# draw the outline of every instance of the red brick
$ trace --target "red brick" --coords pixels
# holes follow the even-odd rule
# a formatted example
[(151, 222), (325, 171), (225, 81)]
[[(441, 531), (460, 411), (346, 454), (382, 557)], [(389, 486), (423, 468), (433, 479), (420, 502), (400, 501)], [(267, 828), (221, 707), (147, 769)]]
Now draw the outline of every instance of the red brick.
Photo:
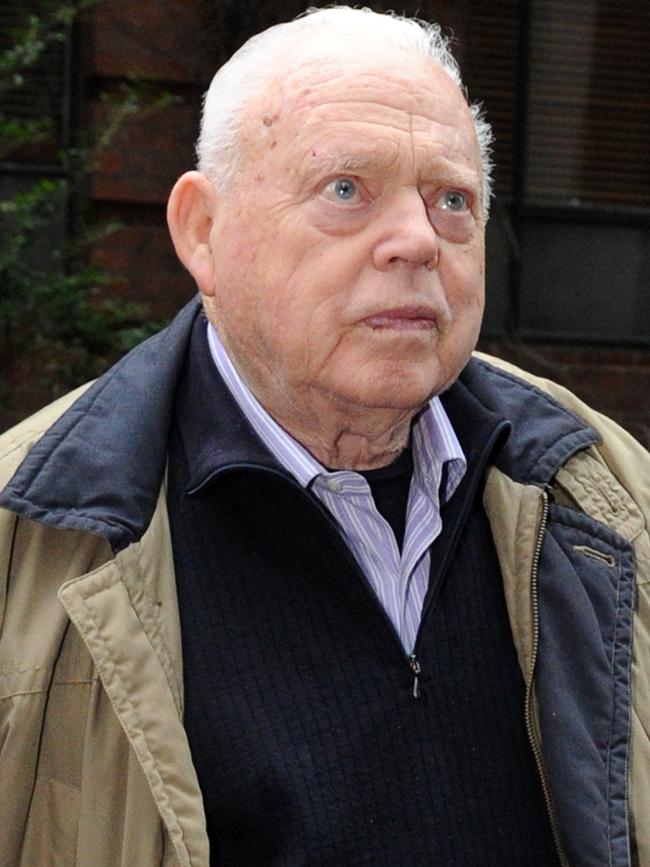
[(194, 283), (177, 258), (165, 226), (135, 225), (127, 226), (111, 234), (95, 246), (91, 258), (92, 263), (115, 274), (118, 280), (110, 290), (111, 294), (146, 304), (153, 318), (168, 319), (197, 292)]
[(190, 82), (198, 80), (201, 75), (202, 54), (198, 45), (204, 24), (201, 4), (190, 0), (140, 0), (135, 4), (126, 0), (103, 0), (96, 7), (92, 32), (91, 68), (96, 74), (109, 77), (119, 77), (136, 72), (156, 79), (177, 82)]
[[(169, 105), (163, 109), (140, 113), (128, 119), (110, 144), (99, 156), (96, 170), (91, 177), (90, 192), (93, 199), (129, 202), (164, 203), (176, 179), (185, 171), (195, 167), (194, 143), (197, 136), (199, 123), (198, 108), (187, 103)], [(100, 103), (94, 103), (93, 110), (95, 128), (99, 130), (103, 124), (104, 108)]]

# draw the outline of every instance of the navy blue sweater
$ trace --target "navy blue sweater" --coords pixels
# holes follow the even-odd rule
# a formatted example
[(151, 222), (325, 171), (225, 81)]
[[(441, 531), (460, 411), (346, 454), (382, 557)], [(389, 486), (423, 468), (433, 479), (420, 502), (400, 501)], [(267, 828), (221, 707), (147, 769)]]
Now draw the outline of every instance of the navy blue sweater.
[(261, 447), (212, 368), (200, 328), (195, 333), (177, 399), (175, 428), (171, 439), (169, 504), (182, 625), (186, 701), (185, 722), (205, 802), (214, 865), (407, 865), (551, 865), (556, 863), (546, 812), (523, 723), (524, 688), (509, 629), (496, 554), (480, 500), (483, 473), (503, 426), (457, 384), (445, 401), (469, 460), (468, 475), (443, 511), (444, 531), (433, 547), (430, 586), (415, 650), (421, 667), (419, 698), (414, 697), (411, 662), (329, 515), (313, 496), (299, 488)]

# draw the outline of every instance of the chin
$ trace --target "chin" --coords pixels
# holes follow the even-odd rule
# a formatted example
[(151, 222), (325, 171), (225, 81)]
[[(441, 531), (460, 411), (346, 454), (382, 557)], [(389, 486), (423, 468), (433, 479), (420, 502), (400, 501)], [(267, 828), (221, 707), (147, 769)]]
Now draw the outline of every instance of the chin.
[(392, 365), (386, 370), (378, 370), (373, 378), (360, 381), (347, 383), (347, 389), (351, 402), (371, 408), (418, 411), (433, 396), (445, 390), (451, 383), (451, 377), (445, 377), (442, 371), (428, 369), (422, 370), (419, 366), (414, 369), (408, 366)]

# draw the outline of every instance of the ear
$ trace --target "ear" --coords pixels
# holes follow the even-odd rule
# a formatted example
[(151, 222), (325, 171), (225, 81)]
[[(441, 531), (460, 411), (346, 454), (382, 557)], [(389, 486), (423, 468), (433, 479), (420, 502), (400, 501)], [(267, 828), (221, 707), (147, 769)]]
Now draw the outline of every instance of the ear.
[(173, 187), (167, 206), (167, 220), (169, 229), (176, 252), (181, 261), (194, 278), (202, 294), (210, 296), (214, 294), (214, 266), (210, 244), (210, 237), (217, 200), (216, 192), (212, 184), (205, 175), (197, 171), (191, 171), (182, 175)]

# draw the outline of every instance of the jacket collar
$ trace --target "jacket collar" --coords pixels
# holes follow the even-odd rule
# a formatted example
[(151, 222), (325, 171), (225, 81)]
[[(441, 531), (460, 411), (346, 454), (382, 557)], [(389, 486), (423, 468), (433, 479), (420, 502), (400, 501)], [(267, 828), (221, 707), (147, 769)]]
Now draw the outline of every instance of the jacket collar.
[(473, 357), (460, 376), (460, 381), (486, 409), (503, 414), (510, 422), (513, 433), (504, 444), (495, 461), (496, 467), (517, 482), (544, 487), (548, 486), (558, 470), (573, 454), (600, 441), (599, 435), (581, 419), (548, 394), (522, 379), (490, 364), (482, 359)]
[(195, 319), (185, 365), (178, 384), (174, 408), (174, 416), (188, 468), (187, 493), (192, 496), (204, 493), (223, 472), (235, 467), (257, 467), (283, 473), (292, 478), (257, 435), (217, 370), (210, 353), (207, 336), (207, 319), (201, 314)]
[(95, 532), (105, 537), (114, 551), (121, 550), (141, 537), (153, 514), (166, 467), (167, 442), (175, 389), (184, 361), (193, 323), (202, 306), (195, 299), (186, 306), (166, 329), (138, 346), (95, 382), (37, 441), (8, 484), (0, 493), (0, 505), (22, 516), (57, 527)]
[[(137, 347), (100, 378), (55, 423), (34, 446), (0, 496), (0, 505), (22, 516), (58, 527), (91, 531), (106, 537), (115, 552), (138, 540), (149, 525), (165, 474), (168, 441), (177, 391), (186, 360), (193, 362), (187, 350), (202, 307), (196, 298), (183, 309), (167, 329)], [(558, 468), (574, 453), (599, 440), (595, 432), (551, 397), (527, 383), (480, 360), (472, 359), (443, 400), (454, 425), (462, 431), (468, 396), (490, 414), (509, 420), (513, 431), (494, 459), (498, 467), (515, 480), (540, 486), (548, 485)], [(196, 491), (217, 472), (234, 465), (253, 464), (281, 472), (279, 465), (255, 435), (223, 384), (214, 376), (200, 398), (215, 436), (193, 456), (193, 483)]]

